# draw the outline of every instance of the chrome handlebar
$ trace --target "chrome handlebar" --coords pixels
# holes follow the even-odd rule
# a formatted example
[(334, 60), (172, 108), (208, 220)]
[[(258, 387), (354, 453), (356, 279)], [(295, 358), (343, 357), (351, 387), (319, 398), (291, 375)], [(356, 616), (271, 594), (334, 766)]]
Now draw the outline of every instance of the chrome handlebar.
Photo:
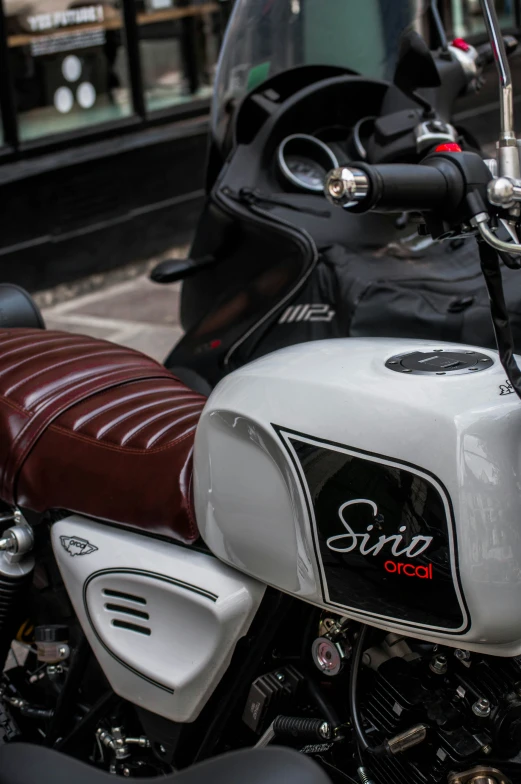
[[(509, 62), (495, 7), (494, 0), (480, 0), (485, 22), (499, 77), (501, 118), (499, 139), (497, 143), (497, 175), (488, 184), (486, 196), (482, 191), (482, 206), (487, 197), (490, 205), (495, 209), (491, 211), (507, 229), (513, 242), (507, 242), (497, 237), (491, 223), (491, 215), (483, 211), (475, 214), (465, 228), (465, 232), (477, 232), (483, 240), (498, 251), (514, 255), (521, 255), (521, 245), (516, 230), (516, 224), (521, 228), (521, 141), (517, 139), (514, 128), (514, 110), (512, 80)], [(371, 177), (355, 165), (336, 168), (326, 177), (325, 194), (330, 202), (341, 207), (363, 211), (363, 202), (370, 203)], [(426, 191), (431, 186), (433, 200), (431, 210), (437, 209), (434, 199), (437, 183), (426, 183)], [(427, 200), (422, 192), (418, 199), (418, 204)], [(395, 182), (395, 192), (399, 190), (399, 183)]]
[(521, 176), (518, 148), (514, 125), (514, 114), (513, 91), (511, 72), (503, 38), (493, 0), (480, 0), (485, 22), (499, 77), (500, 95), (500, 136), (498, 144), (498, 166), (500, 175), (517, 179)]

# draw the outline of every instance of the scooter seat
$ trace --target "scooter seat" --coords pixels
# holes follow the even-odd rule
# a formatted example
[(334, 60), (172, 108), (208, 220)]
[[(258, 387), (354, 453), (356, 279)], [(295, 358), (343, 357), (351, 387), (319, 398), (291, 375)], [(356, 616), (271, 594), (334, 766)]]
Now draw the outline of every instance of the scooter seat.
[(74, 334), (33, 329), (0, 329), (0, 499), (38, 513), (56, 509), (69, 511), (190, 543), (199, 537), (192, 507), (192, 454), (196, 426), (206, 400), (204, 396), (192, 391), (158, 363), (139, 352), (104, 341)]
[[(276, 747), (262, 750), (245, 750), (228, 754), (199, 764), (186, 770), (165, 777), (140, 779), (143, 784), (220, 784), (315, 784), (331, 784), (330, 780), (316, 763), (303, 755), (288, 749)], [(114, 776), (47, 748), (25, 744), (13, 743), (0, 748), (0, 784), (39, 784), (44, 781), (57, 784), (112, 784)]]

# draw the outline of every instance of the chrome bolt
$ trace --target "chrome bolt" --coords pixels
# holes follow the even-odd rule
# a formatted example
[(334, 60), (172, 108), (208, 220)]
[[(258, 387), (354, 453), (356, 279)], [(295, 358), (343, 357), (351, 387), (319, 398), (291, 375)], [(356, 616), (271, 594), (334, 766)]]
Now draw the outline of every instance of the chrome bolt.
[(492, 752), (492, 748), (491, 745), (486, 745), (481, 748), (481, 752), (486, 755), (488, 755)]
[(438, 654), (430, 662), (429, 666), (432, 672), (438, 675), (444, 675), (447, 671), (448, 667), (446, 655)]
[(279, 672), (275, 674), (275, 678), (281, 683), (284, 683), (286, 679), (286, 678), (284, 674), (285, 673)]
[(516, 189), (512, 181), (505, 177), (501, 177), (496, 179), (491, 180), (487, 188), (488, 194), (488, 198), (491, 204), (506, 208), (515, 205)]
[(335, 198), (340, 198), (346, 194), (346, 187), (344, 183), (341, 179), (332, 179), (328, 184), (328, 189), (331, 196)]
[(366, 198), (369, 191), (369, 180), (366, 174), (359, 170), (347, 166), (334, 169), (328, 174), (325, 180), (324, 191), (327, 199), (337, 206), (347, 206), (354, 202), (355, 203), (359, 202)]
[(319, 729), (319, 733), (321, 737), (327, 740), (331, 739), (332, 732), (331, 728), (328, 722), (324, 722), (320, 725)]
[(475, 715), (481, 718), (485, 718), (489, 716), (491, 712), (491, 709), (489, 700), (485, 698), (480, 698), (473, 704), (472, 709)]
[(462, 649), (457, 649), (455, 652), (455, 657), (461, 661), (468, 661), (470, 658), (470, 652)]
[(130, 769), (127, 767), (125, 767), (122, 772), (124, 777), (130, 777)]

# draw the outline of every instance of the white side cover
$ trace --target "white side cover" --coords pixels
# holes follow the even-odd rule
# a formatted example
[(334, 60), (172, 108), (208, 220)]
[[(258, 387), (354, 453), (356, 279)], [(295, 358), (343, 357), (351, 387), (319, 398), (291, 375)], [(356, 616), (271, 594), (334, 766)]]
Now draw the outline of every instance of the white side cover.
[(115, 692), (126, 700), (176, 722), (193, 722), (214, 690), (228, 666), (237, 642), (247, 631), (263, 597), (264, 585), (231, 569), (213, 557), (185, 548), (103, 525), (78, 516), (71, 516), (55, 524), (51, 532), (54, 553), (71, 600), (84, 631), (105, 674)]

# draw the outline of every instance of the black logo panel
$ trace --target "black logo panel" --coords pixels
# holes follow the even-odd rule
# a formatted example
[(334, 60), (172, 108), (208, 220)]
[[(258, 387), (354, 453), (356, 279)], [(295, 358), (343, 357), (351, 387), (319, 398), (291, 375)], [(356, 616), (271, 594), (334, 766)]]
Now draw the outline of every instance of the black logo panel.
[(278, 429), (296, 467), (311, 506), (309, 510), (314, 526), (316, 555), (321, 568), (324, 597), (328, 604), (415, 626), (461, 633), (467, 629), (467, 615), (458, 576), (456, 547), (450, 499), (440, 482), (421, 469), (381, 456), (374, 455)]

